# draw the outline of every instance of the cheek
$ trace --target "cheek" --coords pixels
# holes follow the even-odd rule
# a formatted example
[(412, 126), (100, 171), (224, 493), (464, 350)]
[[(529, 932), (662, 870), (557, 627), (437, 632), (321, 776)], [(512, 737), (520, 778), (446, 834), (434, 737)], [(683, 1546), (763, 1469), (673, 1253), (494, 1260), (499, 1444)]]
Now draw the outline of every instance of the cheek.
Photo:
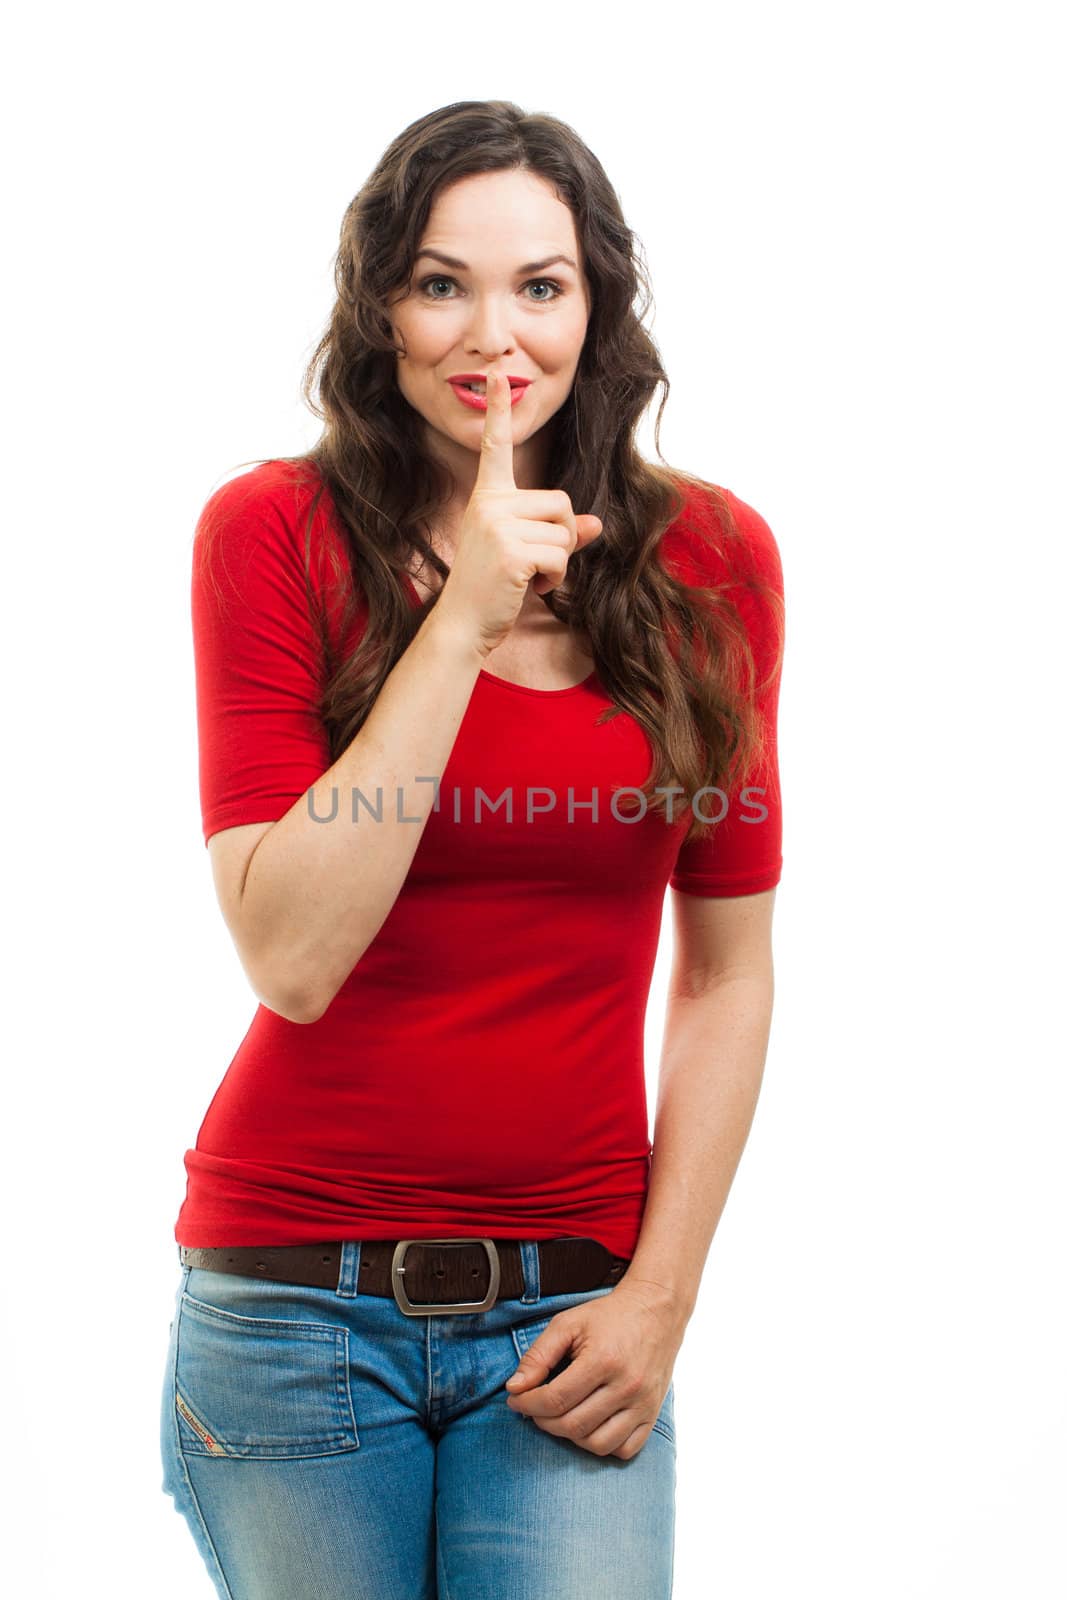
[(394, 320), (394, 329), (401, 334), (408, 353), (409, 362), (416, 365), (431, 365), (445, 358), (455, 342), (454, 332), (449, 325), (449, 319), (420, 312), (419, 308), (410, 306)]
[(583, 315), (570, 318), (559, 317), (550, 328), (545, 328), (535, 347), (542, 355), (544, 368), (548, 371), (573, 372), (579, 358), (584, 342), (587, 325), (587, 320)]

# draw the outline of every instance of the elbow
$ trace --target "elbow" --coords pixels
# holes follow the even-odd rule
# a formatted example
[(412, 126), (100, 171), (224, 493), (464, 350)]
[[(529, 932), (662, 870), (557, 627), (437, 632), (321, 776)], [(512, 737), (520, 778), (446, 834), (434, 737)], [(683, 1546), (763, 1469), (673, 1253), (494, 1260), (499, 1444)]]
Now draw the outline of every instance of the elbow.
[(305, 1025), (319, 1021), (326, 1008), (317, 1006), (309, 1002), (297, 999), (282, 1005), (276, 1005), (263, 1001), (268, 1007), (286, 1020), (296, 1024)]
[(290, 1022), (306, 1025), (318, 1022), (329, 1008), (343, 984), (347, 972), (337, 977), (323, 975), (320, 961), (316, 960), (313, 975), (308, 970), (309, 963), (296, 960), (291, 951), (283, 961), (267, 961), (263, 952), (259, 952), (259, 960), (245, 959), (243, 963), (246, 974), (257, 996), (265, 1007)]
[(325, 1011), (329, 1002), (323, 1003), (320, 997), (309, 990), (293, 983), (289, 973), (281, 977), (263, 973), (261, 969), (252, 970), (248, 963), (244, 963), (247, 977), (259, 1002), (267, 1009), (284, 1020), (303, 1025), (318, 1021)]
[(286, 1020), (301, 1025), (308, 1025), (319, 1021), (331, 1005), (337, 992), (337, 987), (325, 990), (321, 984), (317, 988), (274, 982), (256, 991), (264, 1005)]
[(297, 998), (296, 1002), (290, 1006), (290, 1014), (288, 1020), (304, 1025), (317, 1022), (325, 1013), (332, 1001), (332, 995), (328, 998), (312, 995), (306, 995)]
[(224, 912), (234, 948), (246, 978), (258, 1001), (268, 1010), (287, 1021), (304, 1024), (319, 1020), (333, 997), (319, 996), (322, 988), (315, 960), (241, 914), (241, 906), (235, 910), (229, 902), (224, 902)]
[(288, 992), (282, 992), (265, 985), (254, 984), (253, 988), (257, 999), (262, 1006), (284, 1020), (297, 1024), (308, 1024), (318, 1020), (324, 1008), (318, 1008), (306, 997)]
[(729, 967), (719, 964), (699, 967), (691, 963), (681, 964), (676, 962), (671, 972), (668, 988), (668, 998), (682, 1000), (712, 999), (723, 993), (736, 994), (738, 985), (744, 986), (760, 999), (769, 1013), (773, 1007), (774, 991), (773, 965), (769, 961), (765, 964), (739, 963)]

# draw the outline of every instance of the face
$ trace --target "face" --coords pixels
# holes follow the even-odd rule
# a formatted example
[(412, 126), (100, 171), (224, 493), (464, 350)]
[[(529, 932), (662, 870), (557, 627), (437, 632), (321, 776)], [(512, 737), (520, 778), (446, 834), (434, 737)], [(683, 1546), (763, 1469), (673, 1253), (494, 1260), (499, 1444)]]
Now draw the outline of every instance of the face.
[(518, 488), (545, 487), (540, 477), (550, 441), (544, 427), (565, 402), (573, 384), (589, 318), (588, 289), (572, 215), (544, 180), (529, 171), (480, 173), (457, 181), (436, 197), (420, 244), (410, 287), (389, 299), (394, 330), (406, 354), (397, 358), (397, 383), (406, 400), (424, 418), (426, 446), (449, 467), (467, 502), (477, 474), (485, 413), (462, 402), (448, 380), (455, 374), (484, 373), (491, 362), (504, 355), (508, 375), (532, 380), (512, 412), (515, 478)]

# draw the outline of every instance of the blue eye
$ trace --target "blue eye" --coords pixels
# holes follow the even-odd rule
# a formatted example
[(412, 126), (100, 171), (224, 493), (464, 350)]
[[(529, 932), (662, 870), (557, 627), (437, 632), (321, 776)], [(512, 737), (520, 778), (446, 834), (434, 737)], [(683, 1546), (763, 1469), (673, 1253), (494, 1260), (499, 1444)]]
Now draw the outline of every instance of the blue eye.
[(535, 280), (530, 280), (530, 284), (523, 287), (538, 285), (551, 287), (554, 291), (550, 299), (555, 299), (561, 296), (565, 292), (560, 284), (554, 280), (546, 279), (539, 279)]
[[(530, 280), (522, 287), (527, 288), (534, 286), (548, 286), (555, 292), (549, 297), (535, 297), (534, 303), (548, 304), (561, 296), (565, 291), (562, 285), (555, 280), (545, 278)], [(422, 280), (418, 288), (425, 294), (427, 298), (441, 300), (452, 298), (449, 294), (440, 296), (427, 293), (429, 286), (436, 283), (455, 284), (455, 279), (446, 275), (435, 274)]]

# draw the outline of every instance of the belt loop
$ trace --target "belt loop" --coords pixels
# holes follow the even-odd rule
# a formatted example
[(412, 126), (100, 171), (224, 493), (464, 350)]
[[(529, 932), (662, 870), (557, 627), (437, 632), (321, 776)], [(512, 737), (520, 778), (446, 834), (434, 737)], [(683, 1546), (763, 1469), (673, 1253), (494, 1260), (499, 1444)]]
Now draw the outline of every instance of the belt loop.
[(361, 1239), (341, 1241), (341, 1256), (337, 1288), (337, 1293), (340, 1297), (353, 1298), (358, 1296), (358, 1282), (361, 1252)]
[(522, 1240), (520, 1244), (520, 1254), (522, 1263), (524, 1280), (524, 1292), (521, 1298), (522, 1303), (535, 1302), (541, 1298), (540, 1279), (540, 1258), (537, 1240)]

